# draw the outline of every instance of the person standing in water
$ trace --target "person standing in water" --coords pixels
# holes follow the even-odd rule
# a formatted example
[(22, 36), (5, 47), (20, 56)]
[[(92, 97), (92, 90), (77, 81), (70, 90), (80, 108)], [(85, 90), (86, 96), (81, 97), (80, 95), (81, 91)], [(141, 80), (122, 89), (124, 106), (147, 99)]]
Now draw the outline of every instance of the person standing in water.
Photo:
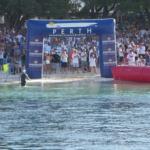
[(25, 68), (22, 72), (21, 77), (21, 86), (25, 86), (26, 84), (26, 79), (30, 79), (26, 72)]

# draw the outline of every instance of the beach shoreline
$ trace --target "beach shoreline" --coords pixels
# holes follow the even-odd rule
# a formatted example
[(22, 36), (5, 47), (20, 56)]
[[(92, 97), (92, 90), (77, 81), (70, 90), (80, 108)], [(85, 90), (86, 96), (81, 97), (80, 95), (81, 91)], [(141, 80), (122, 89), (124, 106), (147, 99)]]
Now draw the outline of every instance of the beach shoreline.
[[(72, 73), (62, 74), (58, 73), (60, 74), (54, 74), (44, 75), (43, 78), (39, 79), (33, 79), (27, 80), (27, 84), (42, 83), (59, 83), (76, 82), (90, 80), (90, 81), (94, 80), (99, 81), (111, 81), (114, 79), (110, 78), (104, 78), (100, 76), (100, 74), (84, 73)], [(20, 84), (20, 75), (10, 75), (2, 74), (1, 72), (0, 77), (0, 81), (1, 79), (0, 85), (11, 84)]]

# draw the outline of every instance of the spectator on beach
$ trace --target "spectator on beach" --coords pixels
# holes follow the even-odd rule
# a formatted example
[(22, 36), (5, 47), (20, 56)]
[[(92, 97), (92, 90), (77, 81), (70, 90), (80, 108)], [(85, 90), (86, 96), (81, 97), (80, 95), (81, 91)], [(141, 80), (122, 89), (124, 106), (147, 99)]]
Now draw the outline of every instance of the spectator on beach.
[(135, 52), (131, 49), (128, 54), (128, 56), (127, 54), (128, 65), (135, 66), (136, 64), (135, 58), (136, 56)]
[(124, 50), (122, 45), (120, 45), (118, 49), (118, 64), (120, 64), (124, 63)]
[(81, 68), (83, 73), (86, 71), (88, 71), (87, 64), (87, 62), (88, 58), (87, 53), (85, 48), (81, 53), (81, 57), (80, 55), (81, 61)]
[(146, 48), (144, 44), (145, 43), (141, 43), (139, 49), (139, 58), (141, 55), (144, 59), (145, 58), (145, 54)]
[(137, 66), (145, 66), (145, 60), (142, 55), (139, 57), (138, 56), (137, 62)]
[(54, 73), (59, 73), (60, 71), (60, 56), (55, 48), (54, 50), (51, 57), (52, 57), (51, 61), (52, 65), (52, 69), (56, 72)]
[(68, 55), (66, 50), (63, 50), (61, 54), (61, 70), (62, 72), (66, 72), (67, 71), (68, 63)]
[(150, 66), (150, 50), (147, 50), (145, 54), (145, 64), (146, 66)]
[(51, 70), (51, 55), (48, 53), (47, 55), (46, 53), (44, 57), (45, 59), (44, 63), (45, 61), (44, 66), (44, 70), (46, 74), (49, 74)]
[(93, 73), (97, 73), (96, 68), (96, 57), (94, 53), (91, 53), (89, 58), (90, 72)]
[(80, 57), (77, 50), (75, 48), (72, 55), (72, 63), (74, 73), (75, 71), (79, 73), (79, 61)]

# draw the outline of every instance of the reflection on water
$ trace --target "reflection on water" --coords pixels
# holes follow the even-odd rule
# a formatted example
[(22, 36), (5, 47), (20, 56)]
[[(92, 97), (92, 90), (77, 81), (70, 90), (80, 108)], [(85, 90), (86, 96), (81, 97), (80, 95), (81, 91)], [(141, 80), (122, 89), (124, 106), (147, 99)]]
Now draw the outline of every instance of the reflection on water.
[(27, 87), (23, 88), (16, 85), (6, 86), (0, 86), (0, 149), (5, 150), (19, 150), (23, 149), (34, 150), (149, 150), (150, 146), (150, 132), (149, 128), (150, 122), (150, 91), (149, 93), (150, 86), (147, 84), (136, 84), (124, 82), (125, 83), (101, 82), (90, 82), (79, 82), (60, 84), (45, 84), (44, 86), (38, 85), (30, 85)]

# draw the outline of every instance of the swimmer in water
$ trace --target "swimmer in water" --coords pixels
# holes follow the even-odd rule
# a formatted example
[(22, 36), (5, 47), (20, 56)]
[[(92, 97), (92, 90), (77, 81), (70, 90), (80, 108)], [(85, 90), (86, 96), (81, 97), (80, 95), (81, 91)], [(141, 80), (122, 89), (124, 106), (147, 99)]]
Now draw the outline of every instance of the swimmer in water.
[(30, 79), (26, 72), (25, 68), (22, 72), (21, 77), (21, 86), (25, 86), (26, 84), (26, 79)]

